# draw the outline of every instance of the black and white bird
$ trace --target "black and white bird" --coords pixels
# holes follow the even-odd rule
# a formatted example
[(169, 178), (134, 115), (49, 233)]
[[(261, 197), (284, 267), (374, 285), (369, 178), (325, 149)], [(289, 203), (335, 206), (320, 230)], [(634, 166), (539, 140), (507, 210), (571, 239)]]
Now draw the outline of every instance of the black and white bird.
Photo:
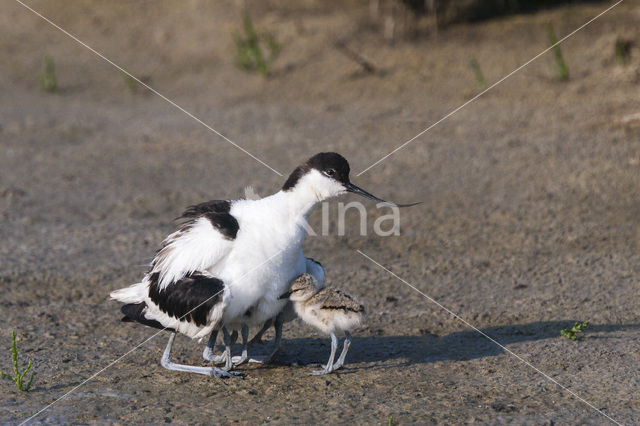
[[(390, 205), (396, 205), (380, 199), (351, 183), (349, 179), (350, 164), (338, 153), (319, 153), (294, 170), (277, 193), (258, 200), (211, 201), (190, 207), (181, 216), (183, 222), (180, 228), (165, 239), (141, 282), (111, 293), (111, 298), (125, 304), (122, 309), (126, 319), (154, 327), (171, 329), (171, 334), (161, 365), (170, 370), (185, 371), (218, 377), (228, 377), (236, 373), (229, 372), (230, 360), (225, 368), (180, 365), (168, 361), (176, 331), (199, 340), (229, 324), (261, 324), (275, 318), (288, 302), (278, 298), (288, 290), (292, 280), (306, 272), (306, 259), (301, 248), (305, 235), (305, 226), (309, 215), (316, 204), (326, 199), (350, 192)], [(225, 339), (227, 357), (230, 357), (229, 340)]]
[[(329, 288), (318, 289), (316, 279), (310, 274), (303, 274), (294, 280), (289, 291), (281, 295), (281, 299), (290, 299), (293, 303), (295, 311), (303, 321), (331, 337), (331, 351), (329, 359), (324, 369), (311, 373), (315, 375), (327, 374), (339, 369), (344, 365), (346, 356), (352, 341), (350, 331), (361, 326), (365, 310), (364, 306), (357, 301), (350, 295), (340, 290)], [(345, 333), (345, 338), (342, 351), (337, 361), (334, 363), (338, 342), (336, 333)]]

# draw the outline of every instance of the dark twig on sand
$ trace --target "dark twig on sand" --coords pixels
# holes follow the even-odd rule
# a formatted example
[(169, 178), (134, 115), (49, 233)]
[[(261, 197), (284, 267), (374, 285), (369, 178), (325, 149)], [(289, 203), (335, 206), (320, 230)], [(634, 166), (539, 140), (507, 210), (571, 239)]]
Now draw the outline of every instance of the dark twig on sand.
[(342, 52), (345, 56), (351, 59), (361, 66), (364, 72), (372, 74), (377, 72), (376, 67), (370, 62), (361, 55), (348, 47), (345, 42), (341, 41), (335, 41), (334, 44), (335, 48)]

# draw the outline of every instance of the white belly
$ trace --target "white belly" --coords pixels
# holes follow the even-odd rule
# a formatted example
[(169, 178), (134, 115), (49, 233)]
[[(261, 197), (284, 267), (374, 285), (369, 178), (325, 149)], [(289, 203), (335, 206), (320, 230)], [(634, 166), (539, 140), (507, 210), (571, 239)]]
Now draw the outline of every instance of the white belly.
[[(286, 301), (279, 300), (279, 296), (286, 292), (292, 279), (304, 272), (304, 257), (300, 249), (297, 256), (286, 253), (274, 257), (261, 266), (257, 263), (248, 264), (241, 262), (227, 264), (226, 273), (220, 274), (221, 278), (229, 289), (229, 297), (225, 311), (223, 315), (223, 320), (226, 324), (246, 322), (251, 325), (261, 324), (276, 315), (285, 305)], [(245, 320), (245, 314), (249, 311), (253, 314)], [(294, 257), (301, 260), (293, 260)]]

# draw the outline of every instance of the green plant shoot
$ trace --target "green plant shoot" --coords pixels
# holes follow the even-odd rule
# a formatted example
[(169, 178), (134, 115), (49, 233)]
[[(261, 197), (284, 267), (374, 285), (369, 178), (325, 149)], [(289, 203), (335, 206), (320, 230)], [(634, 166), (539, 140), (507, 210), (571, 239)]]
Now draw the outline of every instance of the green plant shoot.
[(585, 322), (576, 322), (571, 329), (565, 329), (561, 330), (560, 334), (565, 337), (573, 341), (577, 339), (579, 333), (581, 333), (585, 330), (589, 323), (588, 321), (583, 321)]
[(138, 86), (138, 82), (132, 77), (124, 72), (120, 71), (120, 74), (125, 84), (131, 92), (136, 92)]
[(42, 89), (49, 92), (53, 93), (57, 91), (57, 79), (55, 71), (55, 64), (52, 58), (48, 56), (45, 56), (44, 63), (44, 68), (43, 72), (39, 76)]
[(614, 52), (616, 60), (618, 64), (623, 66), (628, 64), (630, 59), (632, 46), (633, 46), (633, 42), (629, 40), (625, 40), (617, 39), (614, 45)]
[(483, 90), (487, 87), (487, 85), (486, 81), (479, 64), (476, 58), (472, 58), (470, 62), (470, 65), (475, 75), (476, 81), (477, 84), (480, 89)]
[(562, 52), (558, 43), (558, 40), (555, 34), (552, 24), (548, 22), (547, 29), (549, 42), (552, 47), (553, 56), (557, 71), (560, 79), (565, 81), (569, 79), (569, 71), (567, 66), (564, 60)]
[(28, 381), (25, 386), (23, 380), (25, 376), (29, 371), (32, 365), (30, 360), (25, 370), (21, 373), (19, 372), (18, 361), (18, 352), (16, 342), (16, 338), (15, 331), (12, 331), (12, 343), (11, 348), (12, 360), (14, 371), (14, 378), (8, 375), (1, 371), (0, 372), (0, 376), (4, 379), (10, 380), (15, 383), (17, 388), (20, 392), (24, 391), (28, 392), (31, 387), (34, 375), (33, 372)]
[[(245, 12), (243, 20), (243, 34), (234, 36), (237, 50), (236, 61), (237, 65), (242, 69), (246, 71), (256, 71), (263, 75), (268, 75), (270, 72), (270, 66), (280, 53), (280, 46), (273, 36), (269, 35), (260, 35), (256, 32), (249, 14)], [(269, 50), (269, 56), (265, 57), (262, 48), (263, 42)]]

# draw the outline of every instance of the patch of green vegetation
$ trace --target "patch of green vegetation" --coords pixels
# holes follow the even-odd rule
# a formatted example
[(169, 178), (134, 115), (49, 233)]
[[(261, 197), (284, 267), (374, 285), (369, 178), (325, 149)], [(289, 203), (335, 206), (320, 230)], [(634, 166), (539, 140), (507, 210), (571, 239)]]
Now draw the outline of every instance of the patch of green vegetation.
[(482, 90), (484, 90), (487, 86), (486, 80), (483, 74), (479, 64), (476, 58), (472, 58), (470, 62), (470, 65), (475, 75), (477, 86)]
[[(243, 19), (243, 33), (234, 35), (236, 47), (236, 63), (238, 67), (248, 72), (252, 72), (256, 71), (263, 75), (268, 75), (271, 69), (271, 65), (280, 53), (281, 47), (272, 35), (268, 34), (258, 34), (255, 29), (251, 18), (248, 13), (245, 13)], [(263, 51), (263, 45), (265, 45), (270, 53), (267, 57)]]
[(43, 90), (48, 92), (55, 93), (58, 89), (56, 73), (55, 72), (55, 64), (52, 58), (48, 56), (45, 56), (44, 61), (44, 68), (43, 72), (39, 76), (40, 84)]
[(389, 416), (388, 422), (388, 426), (393, 426), (393, 416)]
[(616, 60), (620, 65), (626, 65), (629, 63), (631, 56), (631, 49), (633, 45), (633, 41), (627, 40), (617, 39), (614, 46), (614, 52)]
[(578, 338), (578, 334), (583, 332), (589, 324), (588, 320), (583, 322), (576, 322), (571, 329), (564, 329), (560, 331), (560, 334), (565, 337), (573, 341), (574, 341)]
[(132, 92), (136, 92), (138, 86), (138, 82), (131, 76), (130, 75), (125, 73), (125, 72), (120, 71), (120, 74), (124, 82), (128, 89)]
[(141, 89), (150, 83), (152, 77), (148, 75), (134, 76), (130, 74), (120, 70), (121, 77), (126, 86), (130, 91), (132, 93), (137, 93), (139, 89)]
[(14, 378), (8, 375), (1, 371), (0, 372), (0, 376), (4, 379), (10, 380), (15, 383), (17, 388), (20, 392), (24, 391), (28, 392), (31, 387), (34, 375), (33, 373), (32, 373), (28, 382), (24, 386), (23, 381), (25, 376), (30, 369), (33, 363), (30, 360), (25, 370), (21, 373), (19, 372), (18, 361), (18, 352), (16, 344), (16, 338), (15, 331), (12, 331), (12, 344), (10, 349), (12, 356), (12, 362), (14, 370)]
[(569, 79), (569, 71), (565, 61), (564, 60), (563, 55), (553, 28), (552, 24), (548, 22), (547, 26), (547, 30), (549, 42), (552, 47), (553, 56), (558, 75), (561, 80), (566, 81)]

